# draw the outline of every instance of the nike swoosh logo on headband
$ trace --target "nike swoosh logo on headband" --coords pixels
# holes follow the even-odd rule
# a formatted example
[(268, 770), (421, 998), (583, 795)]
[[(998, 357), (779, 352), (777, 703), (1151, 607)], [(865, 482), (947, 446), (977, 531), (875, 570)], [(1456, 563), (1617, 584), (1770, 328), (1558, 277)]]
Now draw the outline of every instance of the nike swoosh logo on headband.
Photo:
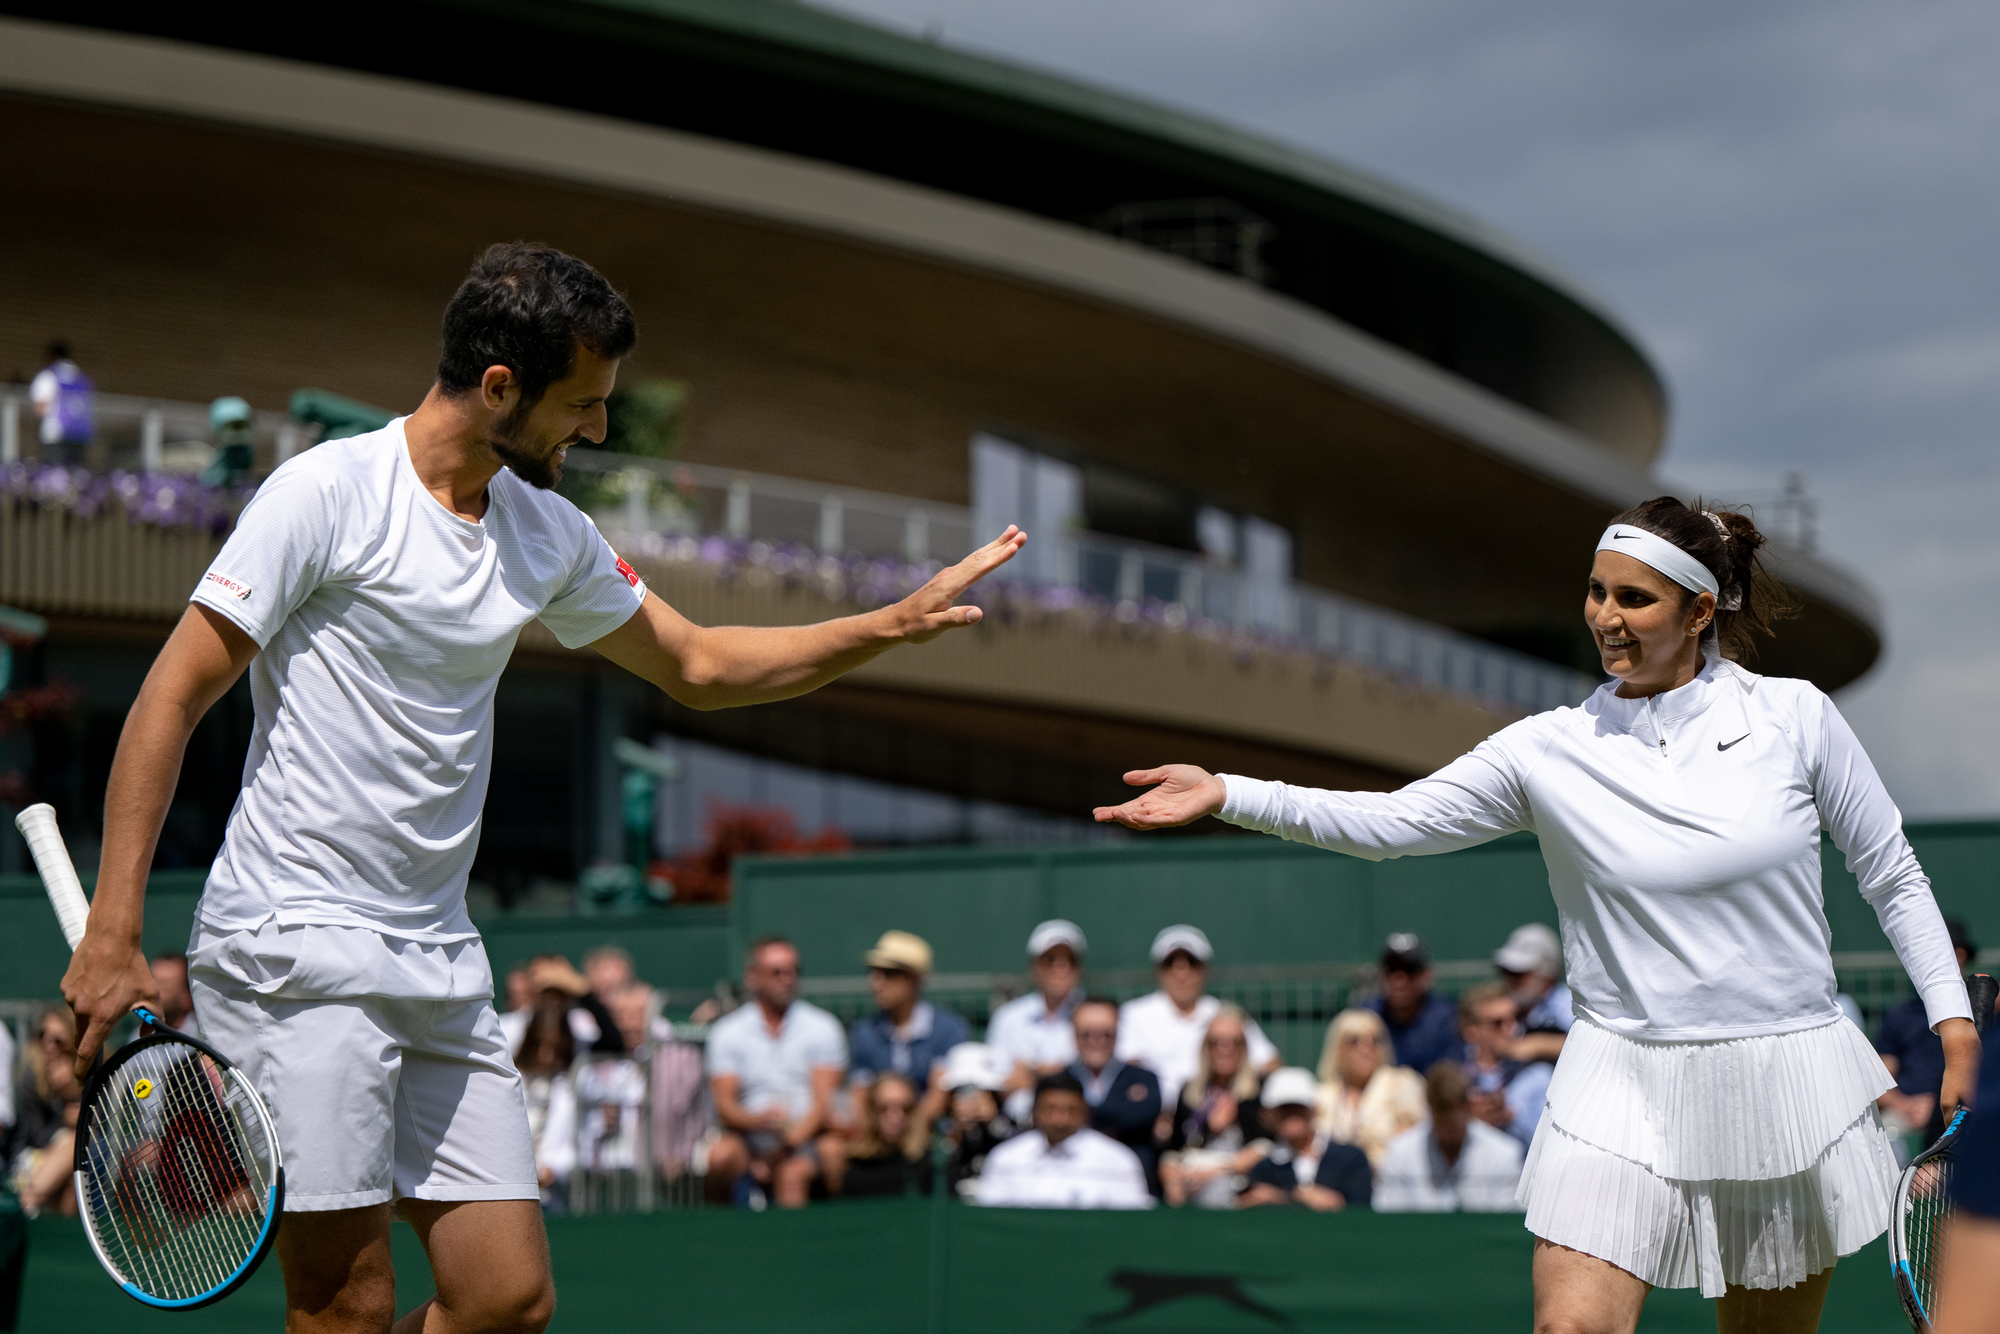
[(1638, 540), (1638, 534), (1613, 534), (1613, 540)]

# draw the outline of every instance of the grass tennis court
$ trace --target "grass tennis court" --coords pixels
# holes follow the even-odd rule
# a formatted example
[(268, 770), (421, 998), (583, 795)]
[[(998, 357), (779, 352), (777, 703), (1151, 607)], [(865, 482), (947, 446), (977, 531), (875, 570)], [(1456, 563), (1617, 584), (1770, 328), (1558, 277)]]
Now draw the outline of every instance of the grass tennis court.
[[(1530, 1326), (1529, 1239), (1517, 1216), (1316, 1215), (1271, 1211), (1234, 1215), (1181, 1211), (1134, 1215), (986, 1210), (957, 1205), (950, 1214), (946, 1328), (953, 1334), (1045, 1334), (1083, 1330), (1291, 1330), (1374, 1334), (1378, 1331), (1525, 1330)], [(550, 1220), (559, 1298), (553, 1330), (574, 1332), (666, 1328), (696, 1333), (807, 1329), (823, 1334), (924, 1331), (927, 1317), (931, 1209), (920, 1200), (837, 1204), (786, 1215), (719, 1210)], [(269, 1331), (282, 1324), (282, 1289), (275, 1262), (224, 1303), (188, 1316), (147, 1311), (116, 1290), (95, 1263), (78, 1223), (44, 1218), (34, 1223), (20, 1328), (26, 1334), (87, 1329)], [(1879, 1240), (1838, 1269), (1822, 1327), (1824, 1334), (1891, 1334), (1904, 1328)], [(1655, 1293), (1640, 1328), (1647, 1334), (1708, 1334), (1715, 1329), (1712, 1307), (1691, 1292)], [(412, 1234), (398, 1226), (399, 1311), (429, 1294), (413, 1277), (428, 1272)]]

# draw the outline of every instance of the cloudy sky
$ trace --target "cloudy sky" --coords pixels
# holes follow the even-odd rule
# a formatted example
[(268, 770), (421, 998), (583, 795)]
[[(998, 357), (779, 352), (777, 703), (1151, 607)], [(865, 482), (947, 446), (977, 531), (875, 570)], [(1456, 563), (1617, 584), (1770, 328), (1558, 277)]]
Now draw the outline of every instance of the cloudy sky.
[(1839, 698), (1910, 817), (2000, 813), (2000, 213), (2000, 6), (1966, 0), (1571, 3), (1555, 0), (941, 0), (838, 0), (845, 12), (1200, 111), (1374, 171), (1476, 214), (1551, 258), (1609, 301), (1664, 367), (1675, 410), (1662, 476), (1723, 499), (1770, 500), (1796, 469), (1820, 504), (1819, 549), (1866, 580), (1886, 604), (1889, 653), (1870, 675)]

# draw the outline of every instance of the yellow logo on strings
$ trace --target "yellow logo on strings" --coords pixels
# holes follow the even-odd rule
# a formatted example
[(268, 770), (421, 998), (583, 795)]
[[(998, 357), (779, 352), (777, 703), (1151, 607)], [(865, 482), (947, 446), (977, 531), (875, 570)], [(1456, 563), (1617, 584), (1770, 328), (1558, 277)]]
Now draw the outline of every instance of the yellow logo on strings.
[(139, 1100), (146, 1100), (153, 1091), (153, 1084), (149, 1079), (141, 1078), (132, 1085), (132, 1093)]

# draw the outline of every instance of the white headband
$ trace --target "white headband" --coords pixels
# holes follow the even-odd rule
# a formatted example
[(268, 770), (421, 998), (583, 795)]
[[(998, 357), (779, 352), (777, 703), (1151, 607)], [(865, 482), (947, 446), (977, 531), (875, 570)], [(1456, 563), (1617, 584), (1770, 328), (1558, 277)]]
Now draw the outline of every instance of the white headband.
[(1719, 597), (1719, 587), (1715, 576), (1697, 559), (1670, 541), (1632, 525), (1614, 524), (1605, 530), (1595, 550), (1611, 550), (1644, 563), (1687, 589)]

